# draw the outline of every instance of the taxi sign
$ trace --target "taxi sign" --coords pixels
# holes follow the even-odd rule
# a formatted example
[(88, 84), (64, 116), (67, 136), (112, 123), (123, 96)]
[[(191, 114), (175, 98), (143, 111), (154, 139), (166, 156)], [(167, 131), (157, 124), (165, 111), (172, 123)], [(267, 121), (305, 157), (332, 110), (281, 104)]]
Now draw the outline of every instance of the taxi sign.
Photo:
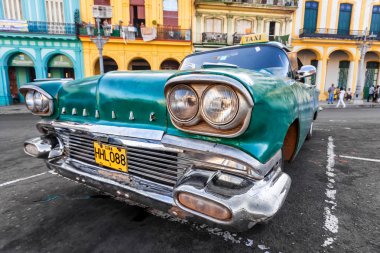
[(264, 33), (261, 34), (254, 34), (244, 35), (241, 39), (241, 40), (240, 44), (244, 45), (245, 44), (258, 43), (269, 42), (268, 35)]

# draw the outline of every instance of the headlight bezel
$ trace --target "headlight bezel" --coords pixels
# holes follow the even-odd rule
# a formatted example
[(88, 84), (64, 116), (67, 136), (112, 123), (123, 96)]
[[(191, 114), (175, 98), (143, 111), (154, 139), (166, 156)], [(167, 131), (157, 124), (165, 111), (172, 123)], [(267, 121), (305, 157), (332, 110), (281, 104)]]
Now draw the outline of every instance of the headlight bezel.
[(184, 75), (174, 77), (168, 80), (165, 86), (165, 91), (166, 99), (172, 89), (176, 86), (181, 84), (190, 86), (198, 94), (200, 107), (202, 107), (203, 101), (203, 95), (205, 91), (211, 87), (219, 85), (227, 86), (235, 92), (238, 98), (238, 110), (233, 120), (226, 124), (214, 124), (210, 121), (206, 121), (204, 116), (202, 114), (203, 109), (199, 107), (199, 115), (196, 116), (197, 121), (189, 123), (179, 122), (174, 118), (169, 109), (169, 101), (167, 98), (167, 105), (170, 116), (170, 120), (175, 127), (185, 132), (207, 136), (211, 136), (229, 138), (233, 138), (238, 136), (245, 132), (249, 125), (254, 104), (252, 95), (250, 93), (243, 84), (235, 79), (221, 75), (210, 74), (206, 75), (197, 73)]
[[(40, 116), (51, 116), (54, 112), (54, 106), (53, 97), (48, 93), (39, 87), (34, 85), (25, 85), (20, 88), (20, 91), (25, 98), (26, 99), (27, 94), (33, 94), (33, 108), (29, 108), (27, 104), (26, 106), (29, 111), (31, 111), (32, 114)], [(41, 96), (42, 107), (41, 108), (37, 108), (36, 106), (36, 102), (35, 98), (36, 94), (40, 94)]]

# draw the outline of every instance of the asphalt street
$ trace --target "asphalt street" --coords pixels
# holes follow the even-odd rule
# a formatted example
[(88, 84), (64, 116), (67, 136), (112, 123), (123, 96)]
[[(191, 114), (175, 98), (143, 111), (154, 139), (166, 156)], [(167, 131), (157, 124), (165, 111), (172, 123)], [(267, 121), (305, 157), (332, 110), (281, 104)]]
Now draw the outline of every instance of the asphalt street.
[(0, 115), (0, 252), (219, 252), (380, 252), (380, 108), (323, 110), (315, 124), (315, 131), (312, 140), (306, 142), (297, 159), (284, 170), (292, 177), (292, 186), (285, 204), (277, 215), (270, 221), (265, 224), (260, 224), (245, 233), (233, 233), (199, 224), (190, 224), (158, 213), (154, 215), (139, 207), (129, 206), (91, 189), (48, 172), (43, 161), (29, 157), (23, 153), (22, 146), (25, 139), (38, 136), (35, 124), (39, 118), (28, 114)]

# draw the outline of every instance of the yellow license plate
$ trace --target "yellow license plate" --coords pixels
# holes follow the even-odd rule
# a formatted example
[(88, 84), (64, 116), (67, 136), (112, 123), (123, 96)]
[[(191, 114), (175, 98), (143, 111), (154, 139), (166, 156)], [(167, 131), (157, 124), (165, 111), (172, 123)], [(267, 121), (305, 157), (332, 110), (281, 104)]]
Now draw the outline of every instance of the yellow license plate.
[(100, 165), (116, 170), (124, 172), (128, 172), (127, 157), (127, 153), (126, 149), (104, 144), (99, 142), (95, 142), (93, 143), (94, 147), (94, 154), (95, 162)]

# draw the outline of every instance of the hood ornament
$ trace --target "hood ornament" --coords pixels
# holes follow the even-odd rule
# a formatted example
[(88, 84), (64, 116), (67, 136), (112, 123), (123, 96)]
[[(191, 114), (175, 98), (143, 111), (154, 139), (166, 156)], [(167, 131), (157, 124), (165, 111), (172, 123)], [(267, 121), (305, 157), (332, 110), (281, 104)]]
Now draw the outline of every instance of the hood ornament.
[(135, 119), (134, 116), (134, 115), (133, 111), (130, 111), (129, 117), (129, 121), (130, 119), (131, 121)]

